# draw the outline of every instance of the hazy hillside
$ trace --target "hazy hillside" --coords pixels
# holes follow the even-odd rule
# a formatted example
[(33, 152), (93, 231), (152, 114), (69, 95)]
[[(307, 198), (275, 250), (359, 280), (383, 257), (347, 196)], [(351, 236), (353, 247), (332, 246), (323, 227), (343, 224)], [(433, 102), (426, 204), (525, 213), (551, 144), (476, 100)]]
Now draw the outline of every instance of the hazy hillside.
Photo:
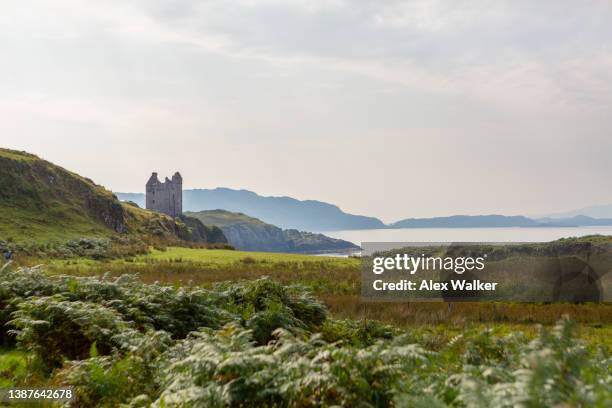
[(15, 241), (60, 242), (72, 239), (120, 236), (169, 240), (225, 241), (223, 234), (216, 230), (208, 229), (195, 220), (195, 228), (188, 227), (185, 222), (177, 221), (164, 215), (137, 208), (121, 202), (109, 191), (89, 180), (29, 153), (0, 149), (0, 241)]
[[(245, 213), (271, 224), (284, 228), (317, 231), (387, 228), (471, 228), (516, 227), (565, 227), (588, 226), (612, 226), (612, 206), (589, 207), (580, 211), (593, 214), (605, 215), (610, 211), (608, 218), (581, 215), (563, 216), (559, 214), (536, 219), (523, 216), (485, 215), (459, 215), (425, 218), (408, 218), (386, 225), (376, 217), (358, 216), (345, 213), (334, 205), (312, 200), (302, 201), (287, 197), (264, 197), (246, 190), (234, 190), (225, 188), (209, 189), (183, 190), (184, 211), (214, 210), (219, 208), (233, 212)], [(144, 193), (116, 193), (121, 200), (134, 202), (144, 208)]]
[(300, 231), (293, 229), (285, 230), (244, 214), (231, 212), (223, 210), (210, 210), (198, 212), (188, 212), (187, 215), (199, 219), (203, 223), (220, 227), (230, 244), (236, 248), (244, 250), (278, 252), (296, 252), (305, 253), (345, 251), (359, 249), (355, 245), (349, 242), (328, 237), (324, 235)]
[[(303, 201), (288, 197), (265, 197), (246, 190), (236, 190), (225, 188), (218, 188), (214, 189), (183, 190), (183, 211), (196, 211), (222, 209), (233, 212), (241, 212), (282, 228), (288, 228), (311, 231), (384, 228), (384, 224), (377, 218), (344, 213), (339, 207), (331, 204), (313, 200), (307, 200)], [(134, 201), (142, 207), (144, 203), (144, 194), (130, 193), (116, 193), (120, 199)]]
[(607, 205), (602, 205), (590, 206), (574, 210), (563, 212), (554, 213), (541, 216), (541, 218), (570, 218), (578, 216), (584, 216), (593, 218), (598, 219), (612, 219), (612, 203)]
[(608, 226), (612, 225), (612, 218), (604, 218), (600, 219), (581, 215), (576, 216), (567, 218), (554, 218), (550, 217), (542, 218), (537, 219), (536, 221), (544, 225), (551, 226), (574, 227), (575, 226)]
[(389, 225), (394, 228), (476, 228), (499, 227), (532, 227), (541, 226), (538, 222), (523, 216), (484, 215), (471, 216), (463, 215), (454, 215), (456, 216), (425, 218), (410, 218), (399, 221)]

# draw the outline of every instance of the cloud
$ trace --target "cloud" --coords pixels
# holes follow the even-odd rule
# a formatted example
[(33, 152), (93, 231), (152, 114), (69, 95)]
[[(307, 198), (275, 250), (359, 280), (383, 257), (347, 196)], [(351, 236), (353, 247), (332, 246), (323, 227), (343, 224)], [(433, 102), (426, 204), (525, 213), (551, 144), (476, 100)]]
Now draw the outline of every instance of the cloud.
[[(119, 32), (144, 40), (165, 41), (190, 45), (231, 58), (264, 62), (285, 72), (298, 71), (306, 65), (321, 70), (340, 71), (399, 86), (439, 93), (468, 94), (490, 103), (500, 103), (522, 111), (544, 106), (555, 111), (580, 107), (608, 107), (610, 102), (606, 95), (610, 85), (610, 48), (601, 48), (599, 39), (611, 34), (602, 17), (595, 19), (588, 7), (577, 7), (570, 2), (542, 2), (535, 6), (530, 2), (444, 1), (440, 0), (392, 1), (387, 2), (367, 1), (351, 3), (307, 1), (242, 0), (233, 2), (181, 3), (189, 10), (188, 14), (174, 13), (169, 19), (164, 11), (170, 9), (169, 3), (158, 2), (156, 7), (149, 8), (144, 5), (134, 11), (142, 13), (117, 23)], [(599, 13), (612, 20), (610, 9), (600, 6)], [(587, 19), (596, 23), (586, 30), (580, 28)]]
[(374, 24), (379, 27), (400, 29), (405, 28), (426, 32), (462, 29), (473, 26), (492, 26), (505, 24), (509, 16), (509, 7), (503, 2), (473, 1), (414, 0), (412, 1), (392, 1), (382, 4), (378, 12), (374, 14), (373, 19)]
[[(578, 185), (587, 205), (610, 196), (598, 185), (603, 169), (612, 170), (601, 152), (608, 152), (612, 96), (612, 8), (607, 1), (543, 1), (362, 0), (358, 1), (274, 0), (197, 1), (193, 0), (113, 0), (101, 2), (69, 0), (24, 2), (4, 1), (0, 22), (0, 46), (4, 51), (0, 70), (0, 134), (12, 134), (11, 143), (24, 148), (48, 149), (49, 140), (70, 139), (70, 156), (57, 146), (53, 157), (86, 170), (99, 159), (90, 151), (119, 143), (128, 151), (139, 151), (147, 139), (146, 156), (119, 165), (114, 174), (129, 174), (115, 179), (101, 171), (101, 181), (120, 190), (140, 186), (138, 176), (129, 176), (132, 166), (145, 167), (159, 159), (170, 169), (182, 150), (191, 161), (192, 183), (214, 181), (209, 172), (198, 172), (198, 157), (217, 150), (207, 162), (220, 171), (218, 183), (250, 188), (262, 192), (332, 200), (353, 211), (376, 213), (358, 196), (370, 183), (381, 206), (388, 194), (395, 196), (386, 213), (408, 217), (401, 203), (408, 200), (403, 191), (390, 191), (375, 183), (382, 179), (401, 186), (407, 175), (429, 173), (430, 182), (413, 181), (430, 201), (414, 201), (409, 211), (466, 212), (476, 202), (492, 210), (547, 212), (559, 201), (568, 199), (561, 182), (550, 182), (550, 175)], [(451, 207), (434, 186), (455, 188), (449, 173), (492, 188), (494, 193), (457, 194)], [(516, 186), (529, 202), (503, 192), (507, 183)], [(173, 140), (170, 159), (159, 144)], [(555, 187), (545, 193), (539, 184), (543, 179)], [(419, 151), (413, 160), (401, 160), (405, 152)], [(344, 183), (359, 173), (363, 175), (359, 183)], [(534, 169), (547, 176), (534, 181)], [(311, 181), (328, 179), (330, 186)], [(499, 158), (501, 148), (509, 154)], [(517, 160), (525, 161), (517, 171)]]
[(245, 6), (253, 8), (260, 7), (275, 7), (284, 8), (305, 13), (310, 15), (333, 11), (336, 12), (344, 10), (350, 6), (350, 2), (343, 0), (235, 0), (236, 1), (229, 1), (239, 6)]

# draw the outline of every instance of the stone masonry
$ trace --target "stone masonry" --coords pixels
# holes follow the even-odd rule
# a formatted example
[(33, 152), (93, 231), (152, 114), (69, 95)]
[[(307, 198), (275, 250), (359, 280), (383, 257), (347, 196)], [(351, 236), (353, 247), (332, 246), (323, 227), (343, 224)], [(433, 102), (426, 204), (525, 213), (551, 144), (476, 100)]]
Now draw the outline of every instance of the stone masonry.
[(163, 213), (176, 218), (182, 214), (182, 177), (178, 171), (173, 175), (171, 180), (166, 177), (164, 182), (160, 182), (157, 172), (153, 172), (146, 185), (146, 209)]

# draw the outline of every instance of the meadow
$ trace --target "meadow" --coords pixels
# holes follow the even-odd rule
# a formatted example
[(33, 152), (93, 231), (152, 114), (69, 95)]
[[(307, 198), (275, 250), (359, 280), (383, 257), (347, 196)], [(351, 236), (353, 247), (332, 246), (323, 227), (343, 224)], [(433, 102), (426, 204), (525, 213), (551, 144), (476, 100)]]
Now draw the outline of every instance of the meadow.
[(490, 304), (475, 302), (457, 302), (450, 305), (442, 302), (418, 302), (404, 303), (364, 302), (360, 300), (361, 261), (356, 258), (350, 258), (208, 249), (170, 247), (163, 250), (153, 249), (147, 254), (113, 260), (99, 261), (83, 258), (50, 261), (47, 268), (50, 273), (66, 273), (81, 276), (97, 276), (107, 273), (111, 276), (119, 276), (126, 273), (136, 273), (143, 282), (149, 283), (160, 282), (166, 284), (199, 286), (208, 288), (217, 282), (259, 279), (264, 276), (283, 284), (301, 284), (308, 287), (325, 302), (332, 314), (345, 318), (366, 318), (384, 321), (400, 327), (417, 324), (452, 324), (460, 326), (467, 322), (474, 323), (494, 321), (529, 325), (534, 323), (553, 324), (566, 314), (581, 323), (612, 324), (612, 305), (563, 303), (543, 305), (539, 304), (496, 303), (495, 308)]

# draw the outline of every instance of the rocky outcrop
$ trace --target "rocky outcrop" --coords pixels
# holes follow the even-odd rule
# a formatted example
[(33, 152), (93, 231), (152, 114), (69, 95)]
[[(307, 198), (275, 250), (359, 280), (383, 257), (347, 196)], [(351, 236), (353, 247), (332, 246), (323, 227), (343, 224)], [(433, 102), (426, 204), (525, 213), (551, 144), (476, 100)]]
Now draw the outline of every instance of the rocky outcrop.
[(118, 233), (123, 233), (127, 232), (124, 209), (120, 202), (116, 199), (109, 199), (106, 197), (102, 197), (95, 195), (88, 195), (85, 200), (87, 208), (88, 208), (93, 216), (103, 222), (108, 227)]
[(359, 247), (350, 242), (339, 239), (332, 238), (322, 234), (300, 231), (293, 229), (288, 230), (283, 230), (283, 235), (290, 248), (290, 252), (313, 253), (346, 252), (351, 252), (360, 249)]
[(221, 229), (219, 227), (215, 226), (204, 225), (199, 219), (183, 215), (178, 218), (188, 227), (187, 233), (180, 233), (182, 239), (195, 242), (208, 243), (227, 244), (228, 240)]

